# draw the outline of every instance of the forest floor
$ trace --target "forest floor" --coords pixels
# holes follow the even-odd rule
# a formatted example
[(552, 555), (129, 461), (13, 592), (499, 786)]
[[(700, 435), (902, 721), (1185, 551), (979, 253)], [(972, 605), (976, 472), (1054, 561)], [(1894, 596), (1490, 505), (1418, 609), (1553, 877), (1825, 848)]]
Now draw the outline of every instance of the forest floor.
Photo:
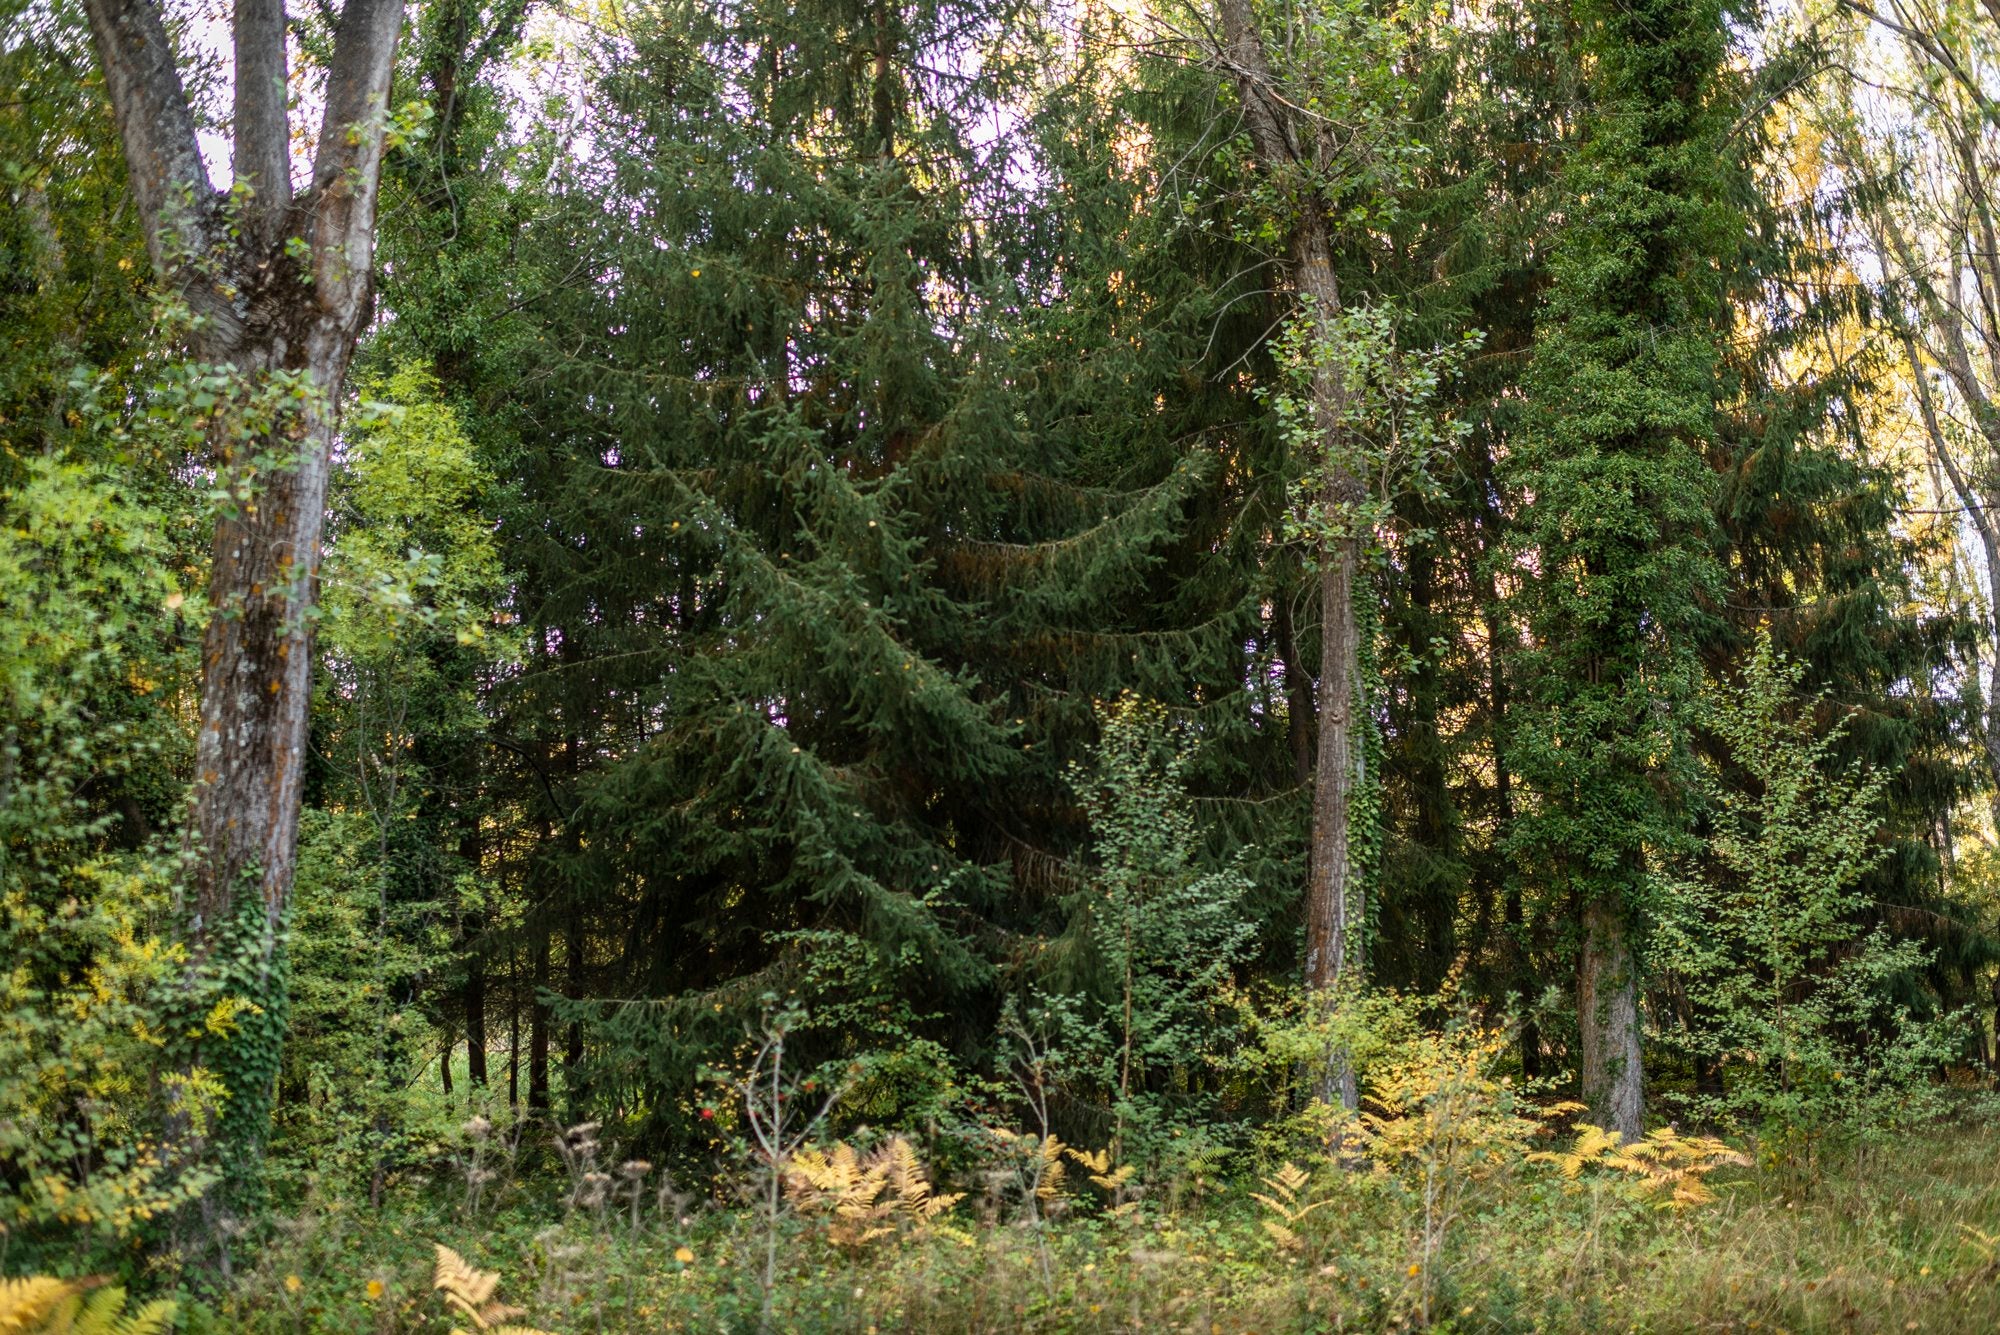
[[(1245, 1192), (1117, 1217), (1073, 1213), (1042, 1229), (988, 1220), (967, 1200), (939, 1225), (842, 1248), (820, 1230), (789, 1224), (773, 1250), (753, 1211), (719, 1209), (628, 1219), (626, 1210), (562, 1213), (562, 1185), (525, 1176), (474, 1215), (447, 1178), (371, 1209), (363, 1202), (322, 1202), (291, 1216), (251, 1255), (230, 1299), (191, 1311), (191, 1331), (444, 1332), (463, 1327), (431, 1287), (437, 1242), (500, 1274), (497, 1297), (526, 1309), (513, 1322), (560, 1335), (635, 1335), (660, 1331), (961, 1332), (1281, 1332), (1433, 1329), (1456, 1332), (2000, 1332), (2000, 1163), (1990, 1126), (1959, 1126), (1823, 1161), (1811, 1180), (1747, 1167), (1716, 1177), (1716, 1201), (1681, 1214), (1633, 1205), (1549, 1175), (1493, 1194), (1469, 1188), (1436, 1251), (1426, 1253), (1408, 1209), (1362, 1191), (1319, 1213), (1293, 1249), (1278, 1246)], [(776, 1255), (766, 1316), (764, 1265)]]

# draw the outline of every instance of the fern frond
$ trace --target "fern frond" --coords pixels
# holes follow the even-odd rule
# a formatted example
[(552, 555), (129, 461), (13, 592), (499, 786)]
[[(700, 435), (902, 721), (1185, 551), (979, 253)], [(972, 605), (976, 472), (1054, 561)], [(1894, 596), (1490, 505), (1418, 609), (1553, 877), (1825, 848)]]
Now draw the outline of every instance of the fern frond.
[(1267, 1183), (1290, 1199), (1295, 1199), (1311, 1179), (1311, 1173), (1287, 1161), (1279, 1168), (1274, 1176), (1264, 1179)]
[(1276, 1242), (1281, 1249), (1289, 1250), (1299, 1246), (1299, 1239), (1293, 1231), (1276, 1221), (1265, 1220), (1262, 1225), (1266, 1231)]
[(28, 1332), (38, 1328), (62, 1302), (80, 1292), (80, 1287), (72, 1283), (42, 1276), (0, 1281), (0, 1335), (13, 1335), (17, 1332)]
[(526, 1310), (497, 1300), (494, 1296), (499, 1280), (499, 1273), (482, 1271), (472, 1266), (457, 1252), (440, 1244), (435, 1244), (436, 1260), (432, 1287), (442, 1294), (447, 1305), (471, 1320), (478, 1331), (493, 1331), (498, 1335), (510, 1330), (519, 1331), (525, 1328), (511, 1327), (504, 1324), (524, 1314)]
[(0, 1335), (162, 1335), (177, 1314), (177, 1305), (170, 1300), (155, 1300), (132, 1314), (125, 1313), (127, 1293), (121, 1286), (93, 1287), (102, 1281), (74, 1282), (41, 1277), (0, 1281)]
[(125, 1317), (111, 1329), (110, 1335), (165, 1335), (171, 1326), (177, 1313), (177, 1305), (169, 1300), (154, 1300), (130, 1315)]
[(1110, 1157), (1108, 1149), (1093, 1152), (1080, 1150), (1068, 1146), (1065, 1151), (1070, 1157), (1095, 1174), (1106, 1174), (1110, 1167)]
[(1131, 1164), (1119, 1165), (1115, 1171), (1108, 1173), (1099, 1172), (1091, 1175), (1090, 1181), (1106, 1191), (1118, 1191), (1136, 1175), (1136, 1171)]
[(499, 1280), (498, 1273), (481, 1271), (472, 1266), (457, 1252), (440, 1244), (436, 1248), (436, 1262), (432, 1287), (444, 1294), (447, 1301), (476, 1317), (478, 1309), (490, 1300)]

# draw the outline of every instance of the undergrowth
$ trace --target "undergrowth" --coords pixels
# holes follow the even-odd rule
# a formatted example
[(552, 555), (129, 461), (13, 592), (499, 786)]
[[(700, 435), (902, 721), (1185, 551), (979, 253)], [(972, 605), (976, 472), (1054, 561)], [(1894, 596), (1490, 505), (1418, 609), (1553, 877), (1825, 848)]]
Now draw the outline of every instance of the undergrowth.
[[(1540, 1171), (1503, 1195), (1467, 1198), (1436, 1276), (1424, 1273), (1385, 1198), (1355, 1192), (1328, 1169), (1297, 1191), (1346, 1193), (1343, 1200), (1273, 1235), (1270, 1210), (1230, 1190), (1174, 1211), (1077, 1208), (1032, 1227), (969, 1200), (938, 1216), (940, 1227), (892, 1229), (865, 1244), (812, 1211), (785, 1216), (771, 1328), (836, 1332), (1169, 1331), (1250, 1333), (1416, 1329), (1427, 1288), (1432, 1330), (1463, 1332), (1742, 1331), (1993, 1331), (2000, 1325), (2000, 1165), (1982, 1136), (1959, 1127), (1867, 1150), (1853, 1149), (1807, 1190), (1767, 1169), (1725, 1165), (1707, 1180), (1715, 1198), (1695, 1209), (1664, 1208), (1611, 1189), (1617, 1179)], [(623, 1216), (572, 1210), (562, 1219), (527, 1191), (470, 1222), (451, 1182), (392, 1196), (378, 1212), (352, 1201), (306, 1201), (260, 1249), (253, 1268), (222, 1305), (185, 1304), (190, 1331), (443, 1334), (464, 1320), (433, 1288), (440, 1242), (500, 1276), (498, 1289), (534, 1326), (562, 1334), (756, 1330), (763, 1316), (764, 1221), (746, 1208), (696, 1208), (631, 1227)]]

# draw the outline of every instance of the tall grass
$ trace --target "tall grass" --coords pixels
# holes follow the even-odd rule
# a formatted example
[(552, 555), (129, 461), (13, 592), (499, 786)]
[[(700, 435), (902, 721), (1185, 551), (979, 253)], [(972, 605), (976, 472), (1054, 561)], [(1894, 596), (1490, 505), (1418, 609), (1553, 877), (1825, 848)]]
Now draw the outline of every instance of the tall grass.
[[(1434, 1274), (1420, 1273), (1393, 1209), (1360, 1193), (1300, 1246), (1275, 1241), (1246, 1192), (1229, 1192), (1174, 1212), (1070, 1212), (1033, 1228), (967, 1200), (945, 1228), (899, 1234), (859, 1248), (801, 1216), (786, 1220), (768, 1328), (787, 1331), (868, 1332), (1281, 1332), (1413, 1330), (1427, 1301), (1433, 1330), (1460, 1332), (1750, 1331), (2000, 1331), (2000, 1162), (1985, 1126), (1956, 1126), (1833, 1159), (1811, 1188), (1750, 1168), (1722, 1170), (1712, 1181), (1717, 1199), (1695, 1211), (1640, 1208), (1601, 1185), (1577, 1187), (1544, 1173), (1468, 1205)], [(195, 1304), (193, 1331), (443, 1333), (451, 1328), (431, 1288), (436, 1241), (505, 1274), (504, 1290), (540, 1325), (560, 1334), (754, 1330), (765, 1324), (766, 1220), (738, 1207), (654, 1215), (639, 1226), (575, 1210), (559, 1222), (526, 1191), (472, 1223), (445, 1190), (400, 1197), (379, 1213), (331, 1204), (299, 1213), (234, 1295), (218, 1308)]]

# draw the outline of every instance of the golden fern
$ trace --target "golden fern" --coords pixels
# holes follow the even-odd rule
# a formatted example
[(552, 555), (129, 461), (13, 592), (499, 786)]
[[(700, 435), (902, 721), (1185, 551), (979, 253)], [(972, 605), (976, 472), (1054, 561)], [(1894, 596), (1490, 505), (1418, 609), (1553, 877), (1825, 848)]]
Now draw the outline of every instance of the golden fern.
[(1039, 1185), (1035, 1194), (1045, 1202), (1057, 1200), (1065, 1190), (1066, 1166), (1062, 1158), (1067, 1148), (1057, 1136), (1051, 1134), (1041, 1139), (1038, 1153), (1041, 1159)]
[(1579, 1128), (1576, 1140), (1568, 1151), (1541, 1151), (1527, 1155), (1529, 1162), (1546, 1162), (1555, 1165), (1559, 1173), (1565, 1180), (1574, 1181), (1579, 1178), (1584, 1168), (1604, 1163), (1608, 1155), (1617, 1149), (1622, 1140), (1621, 1133), (1586, 1124)]
[(1120, 1165), (1114, 1169), (1111, 1164), (1109, 1150), (1090, 1152), (1068, 1147), (1065, 1151), (1070, 1158), (1083, 1165), (1090, 1173), (1090, 1182), (1107, 1191), (1116, 1192), (1132, 1180), (1137, 1171), (1129, 1163)]
[(1265, 1220), (1262, 1225), (1281, 1249), (1290, 1250), (1301, 1245), (1296, 1227), (1310, 1215), (1334, 1203), (1336, 1198), (1331, 1196), (1309, 1201), (1304, 1191), (1311, 1181), (1311, 1174), (1287, 1161), (1271, 1176), (1262, 1180), (1271, 1189), (1269, 1193), (1253, 1192), (1250, 1196), (1278, 1218)]
[(11, 1335), (37, 1329), (57, 1304), (79, 1291), (76, 1285), (46, 1277), (37, 1276), (20, 1279), (0, 1280), (0, 1335)]
[(852, 1248), (897, 1232), (901, 1223), (924, 1223), (945, 1212), (961, 1198), (960, 1193), (933, 1194), (922, 1162), (905, 1139), (896, 1136), (863, 1159), (851, 1145), (840, 1141), (829, 1151), (807, 1148), (794, 1155), (787, 1167), (784, 1186), (788, 1199), (803, 1213), (830, 1216), (828, 1238), (837, 1245)]
[[(498, 1301), (494, 1296), (499, 1280), (498, 1273), (478, 1270), (455, 1251), (440, 1244), (435, 1247), (436, 1257), (432, 1288), (443, 1294), (446, 1304), (469, 1319), (477, 1330), (497, 1335), (550, 1335), (533, 1328), (505, 1324), (512, 1318), (524, 1315), (523, 1310)], [(454, 1330), (452, 1335), (466, 1335), (462, 1331)]]
[(1587, 1124), (1579, 1128), (1576, 1140), (1569, 1151), (1540, 1152), (1529, 1156), (1531, 1161), (1553, 1163), (1565, 1180), (1576, 1182), (1585, 1168), (1600, 1167), (1624, 1174), (1643, 1195), (1656, 1198), (1663, 1208), (1686, 1209), (1714, 1200), (1714, 1193), (1706, 1181), (1707, 1175), (1725, 1164), (1746, 1165), (1751, 1161), (1715, 1137), (1680, 1135), (1670, 1128), (1659, 1128), (1638, 1141), (1626, 1144), (1620, 1134)]
[(98, 1287), (96, 1282), (70, 1282), (42, 1276), (15, 1280), (0, 1280), (0, 1335), (159, 1335), (167, 1329), (177, 1312), (174, 1302), (155, 1300), (132, 1313), (125, 1312), (126, 1291), (118, 1286)]
[(932, 1218), (947, 1211), (962, 1198), (963, 1193), (933, 1194), (924, 1165), (904, 1138), (896, 1137), (885, 1148), (888, 1184), (902, 1209), (925, 1219)]

